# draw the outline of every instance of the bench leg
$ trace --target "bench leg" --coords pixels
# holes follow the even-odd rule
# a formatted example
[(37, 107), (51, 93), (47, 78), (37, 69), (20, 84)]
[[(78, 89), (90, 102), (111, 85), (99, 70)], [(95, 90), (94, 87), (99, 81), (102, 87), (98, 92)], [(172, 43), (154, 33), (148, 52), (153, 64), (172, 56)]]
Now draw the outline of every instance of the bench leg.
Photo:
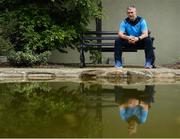
[(80, 68), (81, 68), (85, 67), (85, 63), (84, 50), (82, 45), (81, 44), (80, 53)]

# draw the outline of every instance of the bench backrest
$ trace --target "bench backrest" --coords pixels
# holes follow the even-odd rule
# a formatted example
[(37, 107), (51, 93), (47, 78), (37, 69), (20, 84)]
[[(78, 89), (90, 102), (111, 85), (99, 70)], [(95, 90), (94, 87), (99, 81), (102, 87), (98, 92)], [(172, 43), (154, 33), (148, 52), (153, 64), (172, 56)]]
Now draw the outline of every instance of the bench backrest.
[[(101, 50), (99, 51), (106, 52), (113, 52), (114, 50), (114, 42), (116, 38), (117, 40), (118, 36), (118, 32), (114, 31), (103, 31), (99, 32), (95, 31), (90, 31), (82, 33), (81, 43), (85, 48), (86, 49)], [(124, 46), (123, 51), (128, 52), (137, 52), (137, 50), (141, 50), (142, 49), (143, 51), (144, 47), (141, 48), (141, 47), (137, 49), (138, 48), (125, 48)], [(152, 40), (154, 40), (153, 36), (152, 38), (151, 36)], [(149, 33), (150, 35), (150, 32)]]

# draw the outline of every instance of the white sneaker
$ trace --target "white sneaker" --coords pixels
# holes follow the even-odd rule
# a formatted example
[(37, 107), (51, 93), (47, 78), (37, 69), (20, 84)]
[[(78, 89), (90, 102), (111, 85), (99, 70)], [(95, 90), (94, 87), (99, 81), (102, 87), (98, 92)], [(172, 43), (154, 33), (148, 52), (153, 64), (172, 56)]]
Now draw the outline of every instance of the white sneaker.
[(123, 69), (123, 66), (115, 66), (115, 68), (119, 69)]
[(152, 69), (153, 66), (148, 62), (146, 62), (144, 67), (147, 69)]

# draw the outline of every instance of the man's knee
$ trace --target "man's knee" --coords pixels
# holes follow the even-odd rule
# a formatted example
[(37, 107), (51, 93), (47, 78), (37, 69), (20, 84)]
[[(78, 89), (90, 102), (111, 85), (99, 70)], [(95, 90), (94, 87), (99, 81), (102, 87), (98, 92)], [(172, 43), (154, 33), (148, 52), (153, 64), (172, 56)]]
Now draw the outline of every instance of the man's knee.
[(121, 49), (122, 43), (122, 39), (118, 37), (115, 41), (115, 46), (114, 44), (115, 49), (119, 49), (117, 50)]
[(118, 37), (119, 38), (115, 39), (115, 47), (119, 46), (120, 47), (122, 43), (122, 39)]
[(152, 39), (149, 37), (145, 38), (144, 37), (144, 41), (145, 45), (150, 46), (152, 46)]

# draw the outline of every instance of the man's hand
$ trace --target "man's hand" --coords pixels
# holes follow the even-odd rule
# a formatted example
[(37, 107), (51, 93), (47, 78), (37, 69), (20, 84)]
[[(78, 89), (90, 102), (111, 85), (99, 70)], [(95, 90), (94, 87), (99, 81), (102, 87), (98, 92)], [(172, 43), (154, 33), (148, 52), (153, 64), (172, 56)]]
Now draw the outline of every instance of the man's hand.
[(139, 105), (145, 110), (148, 110), (149, 109), (149, 105), (142, 101), (141, 101)]
[(134, 44), (139, 40), (138, 37), (133, 36), (129, 36), (128, 41), (130, 44)]

